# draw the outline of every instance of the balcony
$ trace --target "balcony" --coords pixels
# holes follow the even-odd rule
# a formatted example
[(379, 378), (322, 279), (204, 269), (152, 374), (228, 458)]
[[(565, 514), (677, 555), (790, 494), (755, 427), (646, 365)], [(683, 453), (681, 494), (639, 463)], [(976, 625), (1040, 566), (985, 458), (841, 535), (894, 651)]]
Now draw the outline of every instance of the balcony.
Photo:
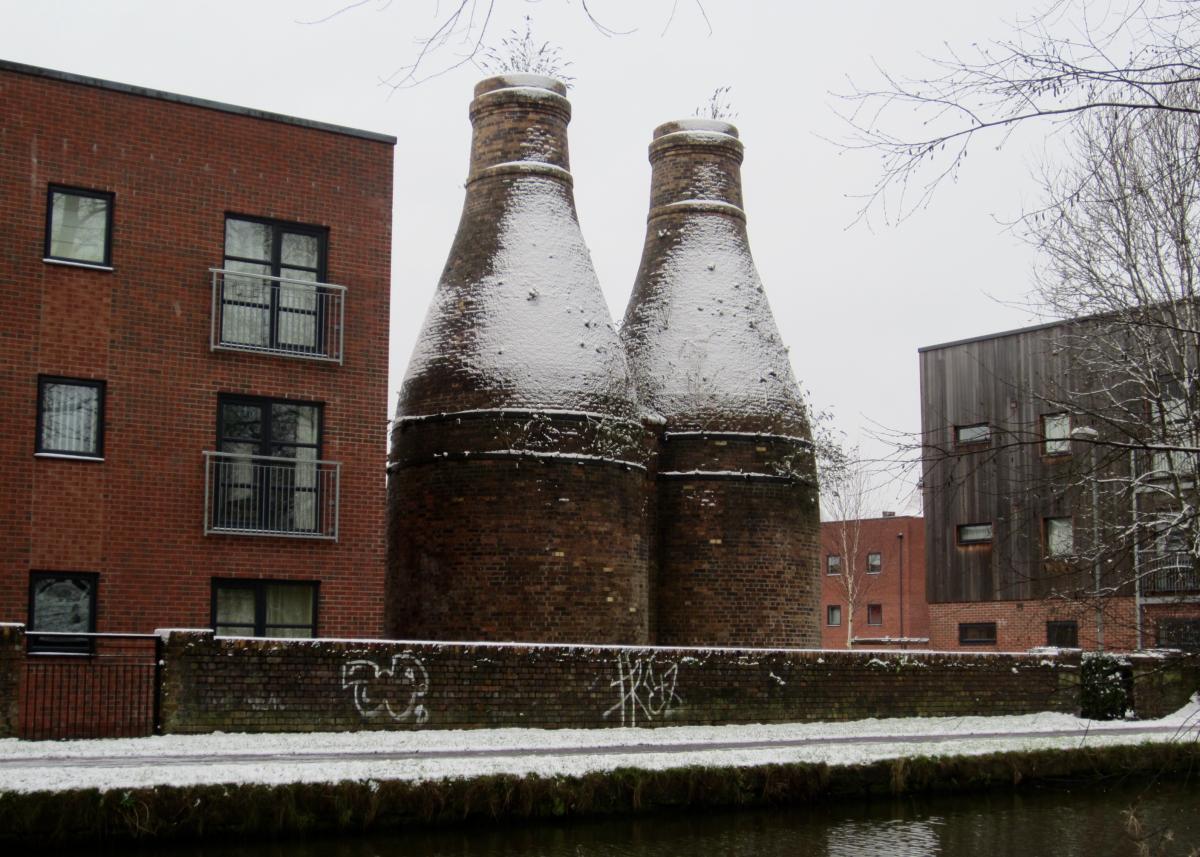
[(206, 535), (215, 534), (248, 535), (335, 540), (338, 536), (339, 512), (340, 462), (335, 462), (205, 451), (205, 495), (204, 530)]
[(1172, 552), (1152, 555), (1147, 559), (1142, 579), (1142, 591), (1149, 595), (1200, 591), (1200, 571), (1197, 570), (1195, 558), (1188, 552)]
[(210, 345), (211, 349), (266, 354), (342, 364), (343, 358), (344, 322), (346, 290), (344, 286), (214, 268), (210, 270), (212, 278), (212, 315)]

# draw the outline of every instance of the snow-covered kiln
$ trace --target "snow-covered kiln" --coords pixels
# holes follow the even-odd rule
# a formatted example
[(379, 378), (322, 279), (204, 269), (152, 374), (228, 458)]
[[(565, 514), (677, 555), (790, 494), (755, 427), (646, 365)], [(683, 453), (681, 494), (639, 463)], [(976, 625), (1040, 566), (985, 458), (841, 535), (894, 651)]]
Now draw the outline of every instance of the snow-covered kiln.
[(642, 404), (665, 416), (657, 473), (657, 644), (665, 645), (820, 646), (818, 557), (819, 515), (808, 413), (749, 250), (740, 176), (743, 148), (735, 126), (720, 121), (692, 120), (664, 124), (655, 130), (650, 148), (652, 171), (651, 199), (643, 255), (621, 334)]
[(566, 141), (571, 109), (561, 82), (535, 75), (505, 75), (478, 83), (470, 110), (473, 138), (465, 202), (458, 231), (404, 380), (394, 424), (389, 467), (389, 562), (387, 632), (401, 638), (647, 644), (651, 517), (647, 508), (647, 441), (632, 379), (577, 222)]

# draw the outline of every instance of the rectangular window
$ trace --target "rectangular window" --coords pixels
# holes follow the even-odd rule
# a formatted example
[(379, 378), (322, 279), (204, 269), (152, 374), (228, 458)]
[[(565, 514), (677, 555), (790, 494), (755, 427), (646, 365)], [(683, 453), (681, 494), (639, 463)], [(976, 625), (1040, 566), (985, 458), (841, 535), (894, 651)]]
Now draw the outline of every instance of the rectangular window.
[(1067, 455), (1071, 453), (1070, 432), (1070, 416), (1066, 413), (1058, 413), (1042, 415), (1043, 453), (1048, 456)]
[(980, 622), (978, 623), (960, 623), (958, 627), (959, 631), (959, 645), (994, 645), (997, 641), (995, 622)]
[(111, 249), (113, 194), (51, 185), (48, 192), (44, 259), (72, 262), (103, 267), (111, 267)]
[(828, 555), (827, 560), (827, 575), (838, 575), (841, 571), (841, 557), (838, 555)]
[(1159, 397), (1151, 402), (1151, 435), (1149, 439), (1152, 443), (1159, 444), (1168, 448), (1151, 454), (1151, 469), (1164, 475), (1172, 474), (1189, 475), (1196, 473), (1196, 458), (1193, 453), (1183, 450), (1169, 448), (1194, 446), (1194, 435), (1190, 429), (1189, 404), (1185, 387), (1179, 378), (1162, 376), (1158, 378)]
[(883, 608), (881, 604), (867, 604), (867, 625), (872, 626), (881, 626), (883, 623)]
[(35, 452), (41, 454), (89, 458), (103, 457), (104, 381), (38, 376), (38, 404)]
[(882, 567), (882, 563), (881, 554), (877, 552), (872, 552), (867, 554), (867, 566), (866, 570), (868, 574), (880, 574)]
[(215, 634), (223, 636), (244, 636), (298, 638), (311, 638), (316, 636), (317, 582), (213, 579), (212, 584), (212, 621)]
[(1176, 648), (1200, 653), (1200, 619), (1163, 619), (1157, 620), (1156, 627), (1156, 646), (1167, 648)]
[(986, 444), (990, 442), (990, 426), (987, 422), (969, 425), (955, 426), (954, 430), (955, 446), (970, 446)]
[(218, 404), (218, 451), (238, 456), (222, 459), (215, 476), (213, 520), (222, 528), (249, 531), (298, 533), (317, 532), (320, 525), (319, 515), (321, 424), (320, 404), (222, 394)]
[(841, 625), (842, 621), (842, 609), (840, 605), (827, 605), (827, 625), (832, 627)]
[(318, 284), (325, 279), (325, 254), (327, 231), (323, 228), (238, 216), (227, 216), (225, 227), (224, 277), (221, 298), (221, 343), (257, 348), (309, 353), (321, 351), (323, 301)]
[(1052, 559), (1069, 557), (1074, 554), (1073, 529), (1073, 522), (1071, 517), (1053, 517), (1043, 519), (1043, 531), (1045, 555)]
[(1047, 645), (1062, 648), (1078, 648), (1078, 626), (1076, 621), (1047, 621)]
[(29, 631), (28, 644), (30, 651), (84, 654), (92, 651), (92, 640), (86, 637), (74, 637), (42, 636), (35, 632), (77, 633), (81, 634), (94, 633), (96, 629), (96, 600), (98, 575), (94, 573), (74, 573), (32, 572), (30, 578), (28, 624)]
[(957, 543), (961, 545), (984, 544), (991, 543), (993, 538), (993, 528), (991, 523), (976, 523), (972, 524), (965, 524), (957, 526)]

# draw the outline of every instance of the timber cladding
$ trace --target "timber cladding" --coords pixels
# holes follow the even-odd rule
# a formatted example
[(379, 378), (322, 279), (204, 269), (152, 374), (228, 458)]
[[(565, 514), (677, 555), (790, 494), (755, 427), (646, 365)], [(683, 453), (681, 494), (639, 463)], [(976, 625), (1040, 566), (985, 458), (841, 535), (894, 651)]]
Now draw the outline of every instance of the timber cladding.
[(379, 729), (530, 727), (555, 728), (725, 724), (848, 720), (872, 717), (992, 715), (1079, 710), (1079, 653), (1023, 655), (922, 654), (771, 649), (701, 649), (459, 643), (454, 644), (318, 640), (215, 639), (209, 632), (171, 632), (166, 642), (161, 705), (164, 733), (196, 733), (214, 731), (337, 731)]

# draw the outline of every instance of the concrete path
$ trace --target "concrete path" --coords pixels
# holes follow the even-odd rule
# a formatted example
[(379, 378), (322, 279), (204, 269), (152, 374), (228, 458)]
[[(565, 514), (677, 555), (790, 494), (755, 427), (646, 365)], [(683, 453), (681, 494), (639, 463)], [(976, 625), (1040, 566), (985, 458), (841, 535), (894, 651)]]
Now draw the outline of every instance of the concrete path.
[[(19, 769), (118, 768), (213, 765), (316, 764), (351, 762), (435, 761), (439, 760), (538, 757), (562, 757), (658, 754), (785, 749), (812, 747), (893, 744), (897, 743), (950, 745), (971, 741), (999, 739), (1074, 738), (1085, 739), (1106, 736), (1175, 736), (1181, 740), (1200, 740), (1200, 722), (1188, 726), (1148, 724), (1049, 730), (1012, 730), (942, 734), (821, 736), (799, 739), (662, 743), (643, 742), (634, 744), (575, 746), (486, 747), (400, 751), (375, 750), (330, 752), (314, 751), (274, 753), (226, 752), (206, 754), (157, 754), (148, 745), (146, 753), (111, 755), (49, 755), (0, 757), (0, 771)], [(940, 752), (953, 752), (953, 747), (942, 746)]]

